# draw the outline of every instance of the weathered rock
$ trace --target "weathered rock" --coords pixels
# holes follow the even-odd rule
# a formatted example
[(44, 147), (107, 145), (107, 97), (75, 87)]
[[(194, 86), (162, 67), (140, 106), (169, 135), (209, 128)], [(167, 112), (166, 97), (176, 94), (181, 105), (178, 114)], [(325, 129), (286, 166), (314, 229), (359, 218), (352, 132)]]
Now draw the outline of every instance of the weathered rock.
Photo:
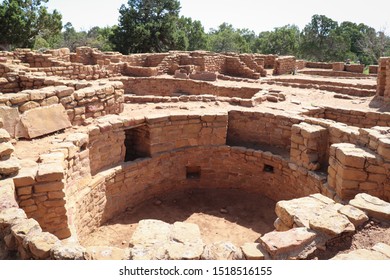
[(266, 255), (268, 255), (266, 251), (261, 247), (260, 243), (245, 243), (241, 248), (246, 260), (264, 260)]
[(229, 242), (218, 242), (208, 245), (205, 246), (203, 254), (202, 253), (201, 259), (206, 260), (241, 260), (243, 259), (243, 255), (241, 249), (237, 247), (233, 244)]
[(354, 225), (349, 221), (345, 215), (339, 213), (338, 210), (343, 207), (341, 204), (337, 204), (332, 200), (320, 194), (312, 195), (307, 197), (285, 201), (278, 202), (276, 206), (276, 213), (281, 221), (287, 226), (291, 228), (295, 226), (302, 227), (302, 226), (313, 229), (333, 237), (341, 234), (345, 232), (353, 232), (355, 229)]
[(15, 199), (15, 188), (12, 179), (5, 179), (7, 180), (2, 180), (0, 186), (0, 211), (4, 209), (16, 207), (17, 208), (19, 207)]
[(21, 167), (18, 159), (14, 157), (12, 157), (4, 161), (0, 161), (0, 175), (2, 175), (7, 176), (17, 174)]
[(367, 221), (369, 220), (368, 216), (362, 211), (350, 205), (344, 205), (338, 212), (344, 215), (353, 223), (355, 227), (357, 227), (363, 224)]
[(199, 228), (197, 225), (188, 223), (176, 222), (173, 226), (170, 238), (170, 242), (167, 244), (167, 248), (168, 258), (171, 260), (194, 260), (199, 259), (203, 251), (204, 246)]
[(14, 177), (13, 178), (15, 186), (16, 187), (30, 186), (34, 184), (35, 180), (35, 178), (38, 168), (38, 164), (34, 161), (30, 160), (26, 159), (28, 160), (22, 160), (20, 161), (21, 169), (20, 169), (18, 174)]
[(287, 231), (291, 228), (284, 224), (282, 220), (279, 218), (277, 218), (274, 223), (274, 228), (275, 226), (276, 231)]
[(61, 245), (60, 244), (60, 242), (58, 238), (52, 234), (46, 232), (42, 232), (40, 233), (34, 234), (29, 238), (28, 242), (28, 246), (31, 252), (32, 256), (36, 259), (44, 260), (49, 258), (50, 256), (50, 252), (53, 247)]
[(326, 211), (322, 210), (320, 215), (312, 217), (309, 222), (310, 228), (319, 232), (323, 233), (332, 237), (337, 236), (343, 233), (351, 233), (355, 231), (355, 226), (350, 222), (346, 216), (340, 214), (335, 211)]
[(21, 244), (26, 235), (32, 232), (40, 233), (42, 230), (39, 224), (36, 220), (32, 219), (28, 219), (26, 220), (21, 220), (21, 222), (16, 224), (11, 227), (11, 232), (16, 239)]
[[(16, 136), (16, 132), (15, 130), (17, 125), (20, 121), (20, 117), (18, 109), (4, 106), (0, 106), (0, 116), (3, 120), (4, 126), (3, 128), (8, 132), (11, 137), (15, 137)], [(2, 141), (1, 138), (1, 129), (0, 132), (0, 142)]]
[(50, 106), (32, 109), (24, 113), (21, 117), (21, 122), (25, 128), (29, 137), (31, 139), (45, 135), (68, 128), (71, 126), (68, 116), (65, 109), (62, 104), (59, 104)]
[(387, 202), (380, 199), (367, 194), (362, 193), (355, 196), (355, 198), (349, 202), (349, 204), (366, 212), (368, 216), (377, 219), (386, 221), (390, 221), (390, 203)]
[(275, 211), (277, 215), (285, 225), (291, 228), (295, 225), (301, 227), (303, 226), (309, 228), (309, 223), (310, 219), (317, 215), (321, 210), (325, 208), (329, 205), (331, 206), (335, 204), (334, 201), (322, 195), (318, 194), (305, 197), (291, 200), (287, 201), (279, 201), (276, 205)]
[(86, 259), (84, 257), (86, 253), (86, 249), (84, 247), (77, 245), (60, 245), (53, 248), (52, 247), (51, 254), (51, 258), (55, 260), (82, 260)]
[(14, 151), (15, 150), (13, 145), (9, 142), (5, 142), (7, 143), (0, 143), (0, 158), (8, 156), (10, 156)]
[(8, 208), (1, 211), (0, 212), (0, 228), (4, 228), (10, 226), (15, 220), (20, 219), (27, 219), (26, 213), (21, 209), (19, 208)]
[(39, 165), (37, 174), (36, 179), (39, 182), (45, 182), (58, 181), (63, 179), (64, 177), (64, 169), (62, 163), (52, 163), (48, 162), (50, 163), (43, 163)]
[(86, 248), (86, 251), (84, 256), (86, 260), (127, 260), (130, 258), (130, 254), (128, 250), (112, 247), (103, 247), (98, 246), (94, 247), (90, 247)]
[(383, 254), (384, 255), (388, 258), (390, 259), (390, 245), (383, 243), (378, 243), (372, 248), (375, 252), (376, 251)]
[(163, 259), (180, 260), (188, 260), (199, 259), (203, 251), (204, 244), (201, 238), (199, 227), (194, 224), (177, 222), (173, 226), (164, 222), (155, 220), (142, 220), (139, 224), (130, 241), (132, 258), (134, 260), (159, 260)]
[(385, 260), (390, 259), (390, 258), (379, 252), (371, 250), (363, 249), (360, 249), (353, 251), (346, 254), (340, 254), (330, 260)]
[(272, 259), (304, 259), (318, 248), (316, 246), (317, 242), (316, 238), (318, 238), (317, 233), (309, 229), (301, 227), (302, 228), (295, 228), (285, 232), (273, 232), (265, 234), (261, 239), (260, 237), (261, 243), (270, 255)]
[(0, 143), (9, 142), (11, 139), (11, 137), (7, 130), (3, 129), (0, 129)]

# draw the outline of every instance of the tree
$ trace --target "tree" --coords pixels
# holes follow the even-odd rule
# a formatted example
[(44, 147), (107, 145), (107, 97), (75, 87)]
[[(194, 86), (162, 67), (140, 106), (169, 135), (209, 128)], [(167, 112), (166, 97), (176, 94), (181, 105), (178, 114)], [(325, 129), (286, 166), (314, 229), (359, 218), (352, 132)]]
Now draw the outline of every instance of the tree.
[[(341, 37), (334, 32), (338, 26), (337, 22), (323, 15), (314, 15), (310, 23), (306, 25), (302, 32), (301, 37), (301, 45), (300, 47), (302, 56), (308, 59), (311, 59), (319, 61), (325, 61), (330, 59), (329, 54), (330, 48), (330, 41), (334, 41), (332, 45), (343, 43), (339, 41)], [(329, 40), (330, 36), (333, 36), (332, 40)]]
[(0, 45), (1, 45), (8, 49), (14, 47), (33, 47), (35, 39), (39, 36), (40, 38), (46, 40), (53, 36), (61, 32), (62, 24), (62, 17), (56, 9), (50, 14), (44, 4), (48, 2), (48, 0), (4, 0), (0, 5)]
[(294, 25), (287, 25), (282, 27), (273, 29), (275, 31), (267, 32), (263, 32), (259, 34), (258, 40), (256, 44), (256, 51), (267, 54), (292, 55), (296, 55), (298, 54), (300, 39), (300, 32), (298, 27)]
[(183, 46), (183, 35), (178, 31), (178, 27), (180, 4), (178, 0), (129, 0), (127, 6), (123, 4), (119, 10), (120, 14), (118, 26), (114, 29), (113, 34), (110, 39), (113, 44), (115, 49), (125, 54), (131, 53), (154, 52), (162, 52), (175, 49), (177, 45)]
[(207, 36), (202, 25), (200, 21), (196, 20), (194, 21), (190, 18), (184, 17), (182, 16), (179, 20), (179, 29), (187, 39), (183, 40), (187, 40), (188, 44), (185, 50), (189, 50), (189, 51), (206, 49), (207, 45)]
[(223, 52), (236, 52), (241, 53), (250, 52), (250, 48), (248, 43), (242, 35), (242, 31), (235, 29), (232, 25), (227, 23), (222, 23), (217, 30), (211, 29), (209, 36), (209, 50), (220, 53)]

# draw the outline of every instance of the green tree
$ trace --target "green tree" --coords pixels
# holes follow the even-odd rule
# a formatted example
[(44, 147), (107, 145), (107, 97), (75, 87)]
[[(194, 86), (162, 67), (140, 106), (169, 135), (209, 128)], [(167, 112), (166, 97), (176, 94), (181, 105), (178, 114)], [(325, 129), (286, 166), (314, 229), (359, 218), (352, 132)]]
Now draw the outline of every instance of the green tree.
[(209, 36), (209, 50), (220, 53), (223, 52), (230, 52), (245, 53), (250, 52), (250, 47), (248, 43), (240, 30), (236, 30), (232, 25), (227, 23), (222, 23), (217, 30), (211, 29)]
[(203, 50), (207, 48), (207, 36), (202, 25), (200, 21), (196, 20), (194, 21), (190, 18), (184, 17), (182, 16), (179, 20), (179, 29), (182, 33), (182, 37), (183, 36), (187, 38), (183, 40), (187, 40), (188, 44), (185, 50), (193, 51), (194, 50)]
[(308, 59), (320, 61), (325, 61), (331, 59), (331, 55), (329, 55), (332, 50), (330, 49), (335, 45), (343, 43), (339, 41), (341, 38), (335, 30), (338, 28), (338, 23), (335, 21), (323, 15), (314, 15), (310, 23), (306, 25), (302, 32), (301, 37), (301, 43), (300, 47), (302, 56)]
[(97, 26), (92, 28), (87, 32), (87, 40), (86, 45), (95, 48), (97, 48), (102, 51), (112, 51), (113, 47), (109, 39), (113, 34), (113, 28), (108, 26), (102, 28)]
[(287, 25), (282, 27), (273, 29), (275, 31), (267, 32), (263, 32), (259, 34), (256, 45), (256, 51), (267, 54), (292, 55), (298, 55), (299, 46), (300, 42), (300, 32), (298, 27), (294, 25)]
[(48, 2), (48, 0), (4, 0), (0, 5), (0, 44), (3, 48), (8, 49), (15, 47), (33, 47), (35, 40), (39, 35), (40, 39), (48, 40), (51, 37), (61, 32), (62, 24), (62, 17), (59, 12), (55, 10), (51, 13), (48, 12), (47, 8), (44, 4)]
[(162, 52), (175, 49), (177, 45), (183, 46), (183, 35), (178, 30), (178, 25), (180, 6), (179, 0), (129, 0), (127, 5), (122, 5), (119, 10), (120, 14), (118, 26), (114, 29), (113, 34), (110, 39), (113, 44), (115, 49), (125, 54), (131, 53), (154, 52)]

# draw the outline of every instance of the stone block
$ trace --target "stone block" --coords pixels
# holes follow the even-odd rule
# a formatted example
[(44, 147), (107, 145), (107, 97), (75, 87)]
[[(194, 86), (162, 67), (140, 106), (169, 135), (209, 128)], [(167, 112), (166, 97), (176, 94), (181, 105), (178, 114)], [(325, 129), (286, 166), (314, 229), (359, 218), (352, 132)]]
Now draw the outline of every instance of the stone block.
[(366, 212), (368, 216), (379, 220), (390, 221), (390, 203), (382, 200), (376, 197), (372, 196), (371, 195), (362, 193), (363, 194), (357, 194), (354, 199), (349, 202), (350, 205), (362, 210), (362, 211)]
[(86, 248), (85, 257), (86, 260), (98, 260), (102, 261), (103, 260), (128, 260), (130, 257), (129, 251), (127, 250), (122, 249), (113, 247), (96, 246), (94, 247), (88, 247)]
[(71, 126), (68, 116), (65, 109), (61, 104), (55, 105), (33, 109), (26, 112), (21, 116), (21, 122), (25, 129), (29, 138), (33, 139), (34, 138), (42, 136), (65, 129)]
[(316, 248), (315, 241), (318, 235), (313, 231), (306, 228), (295, 228), (285, 232), (271, 232), (266, 234), (260, 238), (262, 245), (270, 255), (272, 259), (280, 259), (284, 260), (291, 259), (305, 259), (307, 255), (313, 252)]
[(58, 238), (52, 234), (46, 232), (43, 232), (39, 233), (34, 233), (33, 236), (29, 237), (28, 241), (28, 245), (32, 255), (36, 259), (42, 260), (49, 259), (50, 255), (50, 252), (53, 247), (57, 246), (61, 243), (60, 242)]
[(201, 257), (202, 260), (242, 260), (244, 257), (242, 252), (240, 248), (237, 247), (233, 244), (229, 242), (217, 242), (205, 246), (204, 251)]
[[(4, 126), (2, 127), (7, 131), (8, 131), (9, 134), (13, 139), (16, 135), (16, 127), (20, 121), (20, 116), (19, 112), (17, 108), (12, 108), (4, 106), (0, 106), (0, 118), (3, 119)], [(2, 141), (1, 138), (1, 132), (0, 135), (0, 142)]]
[(245, 243), (241, 248), (246, 260), (264, 260), (266, 255), (268, 255), (266, 251), (261, 247), (260, 243)]
[(344, 206), (338, 210), (339, 212), (340, 213), (344, 215), (353, 223), (355, 227), (359, 227), (360, 226), (369, 220), (368, 216), (362, 211), (357, 208), (350, 205), (346, 205)]
[(65, 174), (64, 175), (64, 170), (63, 166), (61, 162), (56, 163), (58, 162), (53, 163), (49, 162), (50, 163), (43, 163), (39, 165), (37, 174), (36, 179), (37, 182), (42, 182), (59, 181), (63, 179)]

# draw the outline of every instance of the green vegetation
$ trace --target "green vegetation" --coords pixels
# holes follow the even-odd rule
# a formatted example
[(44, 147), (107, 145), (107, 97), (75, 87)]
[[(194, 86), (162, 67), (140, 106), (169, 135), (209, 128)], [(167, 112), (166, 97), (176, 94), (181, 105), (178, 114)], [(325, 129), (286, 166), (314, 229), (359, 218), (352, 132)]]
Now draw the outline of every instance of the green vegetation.
[(377, 63), (378, 57), (390, 55), (390, 37), (384, 33), (362, 23), (345, 22), (339, 23), (323, 15), (314, 15), (309, 23), (301, 31), (296, 25), (288, 25), (258, 34), (248, 29), (237, 29), (229, 23), (222, 23), (218, 28), (205, 31), (201, 22), (180, 15), (180, 2), (176, 0), (129, 0), (126, 5), (120, 6), (120, 16), (118, 20), (118, 25), (110, 27), (94, 27), (87, 31), (77, 31), (70, 22), (62, 26), (61, 15), (57, 10), (49, 13), (45, 5), (49, 0), (5, 0), (0, 3), (0, 49), (12, 49), (18, 47), (32, 47), (36, 49), (67, 47), (74, 51), (77, 46), (87, 46), (98, 48), (103, 51), (119, 51), (123, 53), (164, 52), (171, 50), (207, 50), (217, 52), (261, 53), (268, 54), (293, 55), (299, 58), (315, 61), (344, 61), (348, 59), (368, 65)]

